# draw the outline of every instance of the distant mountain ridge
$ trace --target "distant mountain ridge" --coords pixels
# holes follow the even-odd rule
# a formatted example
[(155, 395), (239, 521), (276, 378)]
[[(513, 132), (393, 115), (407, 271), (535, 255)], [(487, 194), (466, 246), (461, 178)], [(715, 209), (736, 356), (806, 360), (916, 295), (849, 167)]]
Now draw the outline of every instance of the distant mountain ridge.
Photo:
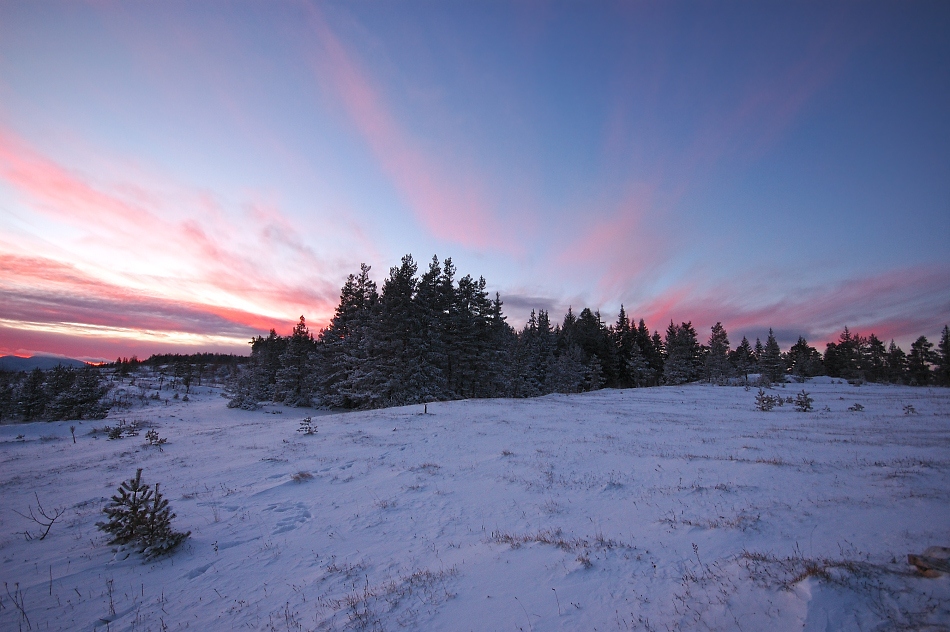
[(48, 370), (61, 365), (66, 367), (79, 368), (86, 366), (85, 362), (75, 359), (44, 356), (34, 356), (26, 358), (15, 356), (0, 356), (0, 370), (11, 371), (30, 371), (36, 368), (43, 370)]

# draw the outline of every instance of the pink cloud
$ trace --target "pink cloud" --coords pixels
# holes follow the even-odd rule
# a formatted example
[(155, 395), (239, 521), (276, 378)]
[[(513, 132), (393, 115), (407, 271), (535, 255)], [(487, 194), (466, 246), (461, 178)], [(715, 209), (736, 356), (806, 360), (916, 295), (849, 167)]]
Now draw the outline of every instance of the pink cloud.
[(642, 313), (652, 328), (663, 325), (672, 319), (675, 323), (690, 319), (699, 331), (706, 330), (718, 320), (731, 331), (779, 329), (801, 331), (814, 345), (835, 340), (844, 326), (866, 335), (872, 333), (883, 339), (907, 340), (939, 331), (950, 319), (950, 268), (939, 265), (921, 265), (800, 289), (786, 290), (777, 296), (772, 288), (779, 283), (788, 286), (788, 280), (777, 277), (770, 283), (750, 278), (717, 284), (705, 290), (697, 283), (674, 286), (645, 303), (628, 307), (628, 312), (638, 318)]
[[(45, 250), (62, 248), (43, 258), (21, 256), (37, 247), (8, 240), (0, 245), (0, 289), (23, 322), (44, 321), (77, 322), (97, 326), (126, 326), (174, 331), (191, 323), (200, 328), (231, 330), (236, 326), (244, 335), (253, 330), (288, 329), (302, 313), (318, 324), (332, 315), (342, 274), (337, 265), (328, 265), (297, 236), (292, 224), (274, 207), (269, 210), (266, 222), (255, 222), (248, 235), (235, 231), (227, 214), (209, 192), (181, 189), (169, 194), (166, 187), (157, 188), (144, 181), (98, 184), (44, 156), (7, 130), (0, 129), (0, 177), (24, 206), (76, 230), (79, 249), (48, 241), (38, 234)], [(167, 312), (177, 308), (181, 321)], [(133, 314), (137, 322), (122, 321)]]
[(381, 91), (373, 83), (369, 74), (347, 50), (315, 6), (308, 4), (310, 22), (325, 55), (312, 62), (317, 78), (328, 82), (340, 100), (347, 114), (371, 149), (382, 169), (400, 192), (420, 222), (437, 237), (470, 247), (520, 253), (523, 249), (504, 228), (492, 208), (490, 198), (473, 166), (465, 163), (455, 156), (432, 156), (425, 152), (393, 115)]

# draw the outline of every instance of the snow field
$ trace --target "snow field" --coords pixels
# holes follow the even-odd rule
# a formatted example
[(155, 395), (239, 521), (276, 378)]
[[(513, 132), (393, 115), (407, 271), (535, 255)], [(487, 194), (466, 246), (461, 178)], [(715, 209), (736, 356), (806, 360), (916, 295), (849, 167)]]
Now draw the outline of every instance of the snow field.
[[(328, 415), (278, 406), (252, 412), (227, 409), (218, 389), (199, 388), (188, 401), (113, 412), (108, 420), (0, 425), (0, 628), (47, 630), (316, 630), (615, 630), (638, 629), (850, 630), (950, 628), (950, 577), (921, 578), (906, 563), (906, 555), (935, 544), (950, 545), (950, 390), (873, 385), (855, 386), (826, 380), (804, 386), (815, 399), (815, 412), (798, 413), (790, 403), (766, 413), (753, 409), (755, 390), (697, 385), (548, 396), (536, 399), (459, 401), (393, 409)], [(177, 515), (173, 527), (193, 533), (174, 556), (143, 564), (139, 555), (114, 550), (95, 526), (110, 495), (140, 467), (146, 483), (158, 482)], [(145, 446), (144, 434), (111, 441), (90, 430), (137, 419), (169, 440), (161, 449)], [(45, 508), (67, 508), (43, 540), (23, 536), (43, 530), (22, 515), (36, 509), (37, 497)], [(316, 435), (296, 432), (304, 416), (313, 416)], [(769, 391), (792, 398), (803, 386), (790, 384)]]

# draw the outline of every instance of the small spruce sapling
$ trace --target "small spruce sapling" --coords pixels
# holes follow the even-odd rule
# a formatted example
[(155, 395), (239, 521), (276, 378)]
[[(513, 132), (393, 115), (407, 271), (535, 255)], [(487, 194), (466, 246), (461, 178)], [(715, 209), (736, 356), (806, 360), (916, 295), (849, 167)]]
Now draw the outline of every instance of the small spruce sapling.
[(131, 545), (148, 558), (157, 557), (171, 552), (190, 535), (190, 532), (174, 532), (171, 527), (171, 520), (177, 516), (171, 512), (168, 501), (160, 493), (158, 484), (153, 488), (141, 481), (142, 468), (138, 468), (135, 477), (121, 484), (116, 495), (112, 496), (112, 502), (102, 510), (110, 520), (96, 524), (99, 529), (112, 535), (110, 544)]
[(147, 446), (157, 447), (161, 450), (163, 450), (161, 446), (167, 442), (167, 438), (161, 438), (158, 433), (156, 429), (149, 429), (146, 433)]
[(796, 396), (795, 405), (796, 409), (800, 412), (808, 412), (812, 410), (813, 398), (812, 399), (804, 389)]
[(317, 428), (312, 425), (312, 421), (310, 416), (309, 416), (300, 421), (300, 426), (297, 431), (305, 434), (306, 435), (311, 435), (317, 433)]
[(771, 411), (775, 404), (775, 400), (772, 396), (765, 393), (764, 389), (760, 388), (755, 399), (756, 408), (761, 411)]

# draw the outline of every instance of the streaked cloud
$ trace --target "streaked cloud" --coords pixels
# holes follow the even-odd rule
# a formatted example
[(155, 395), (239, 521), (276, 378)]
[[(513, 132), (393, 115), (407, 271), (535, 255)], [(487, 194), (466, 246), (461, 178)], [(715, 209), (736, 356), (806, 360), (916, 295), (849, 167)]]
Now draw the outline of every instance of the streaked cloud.
[[(798, 335), (805, 335), (813, 344), (835, 340), (844, 326), (866, 335), (872, 333), (883, 339), (908, 340), (927, 333), (934, 334), (950, 321), (950, 267), (943, 265), (922, 265), (851, 278), (828, 284), (803, 285), (788, 273), (758, 274), (716, 284), (690, 283), (672, 287), (644, 304), (627, 306), (628, 313), (638, 318), (643, 317), (652, 328), (663, 329), (670, 320), (677, 322), (691, 320), (701, 332), (720, 320), (737, 342), (742, 335), (761, 336), (770, 328), (787, 333), (793, 339), (780, 341), (790, 345)], [(778, 293), (773, 290), (775, 286), (782, 288)]]
[(517, 254), (526, 249), (510, 232), (511, 225), (501, 221), (491, 192), (486, 186), (477, 164), (464, 160), (460, 152), (442, 146), (436, 155), (414, 138), (405, 125), (400, 123), (384, 92), (357, 58), (336, 35), (316, 5), (308, 4), (310, 25), (322, 54), (313, 56), (312, 63), (317, 81), (331, 87), (359, 134), (371, 149), (381, 169), (390, 179), (420, 223), (436, 237), (473, 249), (494, 250)]
[(328, 318), (335, 306), (342, 266), (322, 259), (310, 246), (306, 245), (276, 207), (253, 204), (238, 210), (241, 227), (234, 225), (235, 215), (222, 208), (211, 194), (182, 187), (172, 195), (145, 182), (93, 182), (75, 169), (69, 169), (46, 157), (7, 130), (0, 130), (0, 180), (30, 213), (21, 217), (22, 222), (38, 224), (38, 234), (48, 220), (79, 235), (48, 256), (29, 256), (34, 246), (4, 240), (0, 249), (0, 291), (5, 299), (1, 316), (7, 329), (22, 321), (24, 329), (64, 327), (81, 335), (104, 337), (111, 331), (126, 339), (129, 331), (142, 330), (143, 336), (190, 343), (211, 331), (232, 341), (272, 327), (287, 329), (302, 312), (318, 322)]

